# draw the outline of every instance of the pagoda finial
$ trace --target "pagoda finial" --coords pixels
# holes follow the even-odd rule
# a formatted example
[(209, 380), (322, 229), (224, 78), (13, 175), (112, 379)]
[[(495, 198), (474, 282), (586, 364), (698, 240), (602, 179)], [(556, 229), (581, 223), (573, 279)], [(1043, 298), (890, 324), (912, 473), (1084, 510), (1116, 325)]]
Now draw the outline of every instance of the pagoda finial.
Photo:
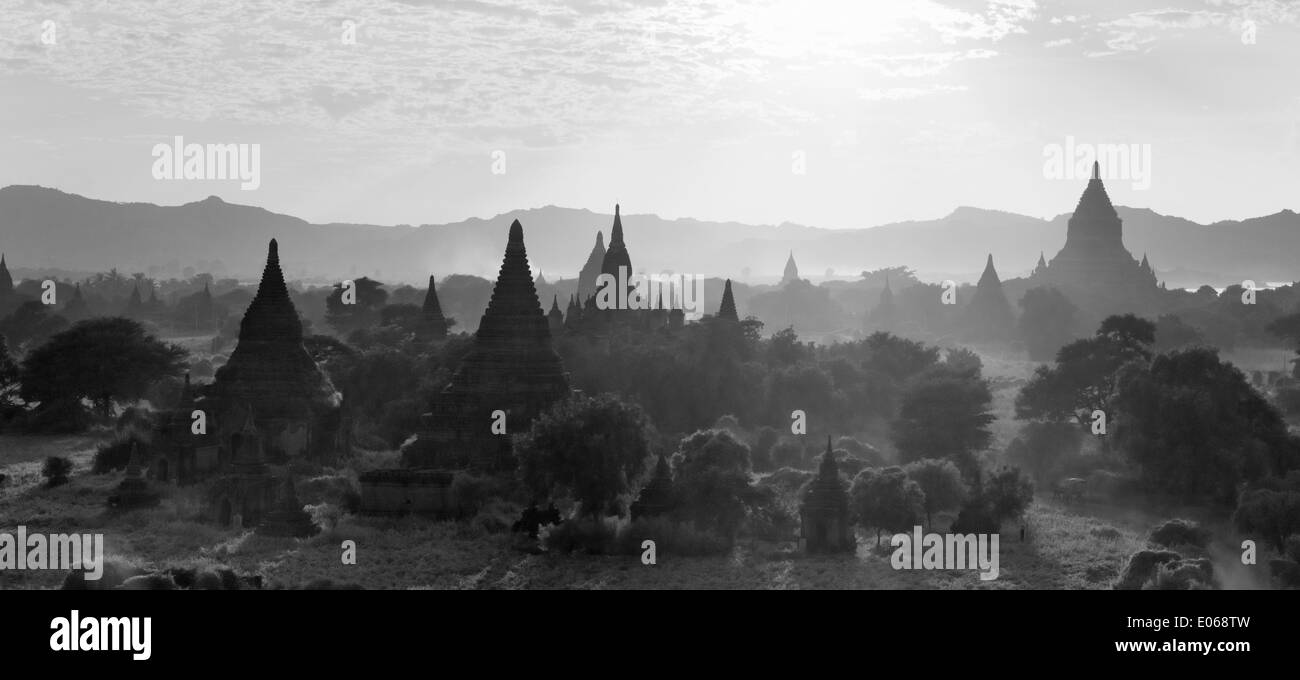
[(510, 226), (508, 238), (508, 245), (523, 245), (523, 233), (521, 224), (516, 218)]
[(1098, 161), (1094, 161), (1092, 175), (1092, 179), (1096, 180), (1100, 180), (1100, 170)]
[(278, 244), (276, 239), (272, 238), (269, 244), (268, 261), (274, 261), (278, 264)]
[(726, 279), (721, 303), (718, 314), (718, 318), (727, 319), (733, 321), (738, 321), (738, 314), (732, 290), (732, 283), (730, 279)]

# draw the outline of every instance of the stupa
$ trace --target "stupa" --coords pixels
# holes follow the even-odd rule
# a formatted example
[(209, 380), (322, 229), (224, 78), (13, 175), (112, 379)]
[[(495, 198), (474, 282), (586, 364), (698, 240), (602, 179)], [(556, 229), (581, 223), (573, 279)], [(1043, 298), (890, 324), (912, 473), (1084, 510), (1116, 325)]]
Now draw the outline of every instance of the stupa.
[(108, 497), (108, 506), (117, 510), (126, 510), (157, 505), (160, 500), (160, 495), (152, 490), (142, 471), (142, 467), (137, 444), (132, 440), (130, 456), (124, 478), (115, 489), (115, 493)]
[(606, 252), (602, 233), (598, 231), (596, 237), (596, 241), (587, 259), (580, 272), (578, 291), (578, 303), (581, 305), (594, 296), (596, 289), (596, 279), (600, 273)]
[(282, 481), (274, 508), (268, 512), (257, 529), (258, 534), (281, 537), (306, 537), (314, 535), (319, 530), (296, 495), (292, 476), (286, 474)]
[(827, 447), (822, 459), (817, 476), (810, 484), (804, 495), (800, 510), (801, 520), (801, 537), (806, 551), (810, 553), (826, 553), (849, 552), (855, 550), (856, 542), (849, 520), (847, 492), (838, 474), (838, 468), (833, 455), (830, 436), (827, 436)]
[(1112, 204), (1100, 175), (1100, 163), (1094, 163), (1092, 176), (1068, 222), (1066, 243), (1059, 253), (1043, 268), (1039, 267), (1029, 279), (1030, 286), (1052, 286), (1058, 288), (1075, 304), (1098, 315), (1128, 312), (1153, 312), (1160, 293), (1151, 266), (1143, 267), (1124, 246), (1122, 236), (1122, 221)]
[(447, 321), (441, 309), (435, 286), (435, 277), (430, 274), (428, 288), (421, 311), (424, 329), (431, 339), (444, 339), (448, 333), (448, 326)]
[(779, 285), (784, 286), (788, 284), (799, 280), (798, 268), (793, 258), (793, 254), (791, 250), (784, 270), (782, 279)]
[(996, 341), (1009, 339), (1015, 334), (1014, 315), (994, 265), (992, 255), (988, 254), (986, 266), (971, 298), (965, 309), (962, 327), (966, 338), (973, 341)]
[(236, 449), (233, 440), (242, 424), (242, 409), (246, 406), (256, 414), (256, 424), (265, 445), (267, 457), (276, 462), (297, 457), (305, 457), (322, 462), (331, 462), (348, 453), (340, 444), (348, 439), (339, 433), (344, 424), (341, 414), (342, 397), (308, 353), (303, 343), (302, 323), (290, 298), (279, 263), (277, 242), (272, 238), (260, 286), (241, 322), (238, 343), (226, 364), (218, 369), (210, 392), (217, 418), (219, 440), (230, 454)]
[(641, 491), (637, 499), (630, 507), (631, 518), (635, 520), (640, 518), (657, 516), (668, 512), (672, 506), (672, 498), (673, 486), (671, 469), (664, 455), (660, 453), (654, 476)]
[(738, 314), (732, 290), (732, 283), (730, 279), (726, 279), (722, 298), (719, 310), (717, 314), (718, 318), (737, 322), (739, 321)]
[[(505, 254), (489, 304), (482, 317), (472, 347), (422, 420), (422, 431), (403, 447), (402, 459), (404, 467), (452, 469), (471, 467), (480, 470), (512, 470), (514, 465), (509, 436), (524, 431), (541, 411), (569, 394), (568, 377), (552, 345), (550, 329), (538, 299), (530, 273), (521, 224), (516, 220), (511, 224)], [(494, 411), (506, 412), (506, 434), (493, 434)]]

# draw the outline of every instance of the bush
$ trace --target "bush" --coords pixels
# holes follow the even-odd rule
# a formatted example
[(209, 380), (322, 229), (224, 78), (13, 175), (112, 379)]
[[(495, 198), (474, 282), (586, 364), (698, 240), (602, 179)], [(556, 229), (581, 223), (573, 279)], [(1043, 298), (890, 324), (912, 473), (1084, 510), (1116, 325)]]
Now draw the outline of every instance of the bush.
[(1157, 568), (1163, 564), (1177, 561), (1182, 558), (1178, 553), (1170, 551), (1141, 550), (1134, 553), (1130, 558), (1120, 578), (1112, 588), (1119, 590), (1138, 590), (1155, 577)]
[(129, 430), (109, 443), (101, 446), (94, 455), (92, 465), (92, 474), (104, 474), (126, 468), (130, 461), (132, 444), (137, 444), (141, 456), (147, 459), (150, 454), (150, 442), (135, 430)]
[(619, 528), (614, 546), (615, 554), (640, 556), (644, 550), (642, 546), (644, 540), (654, 540), (656, 557), (661, 559), (664, 555), (685, 556), (709, 556), (726, 554), (730, 548), (729, 541), (713, 532), (699, 530), (691, 523), (676, 523), (665, 517), (639, 518)]
[(618, 532), (620, 521), (618, 517), (604, 517), (599, 519), (581, 518), (567, 520), (557, 525), (542, 526), (539, 531), (539, 544), (544, 550), (562, 554), (581, 552), (589, 554), (611, 554)]
[(1155, 528), (1149, 536), (1149, 541), (1156, 545), (1165, 547), (1190, 546), (1203, 549), (1208, 545), (1210, 538), (1210, 532), (1193, 521), (1180, 519), (1172, 519)]
[(1182, 559), (1160, 564), (1155, 569), (1152, 578), (1143, 584), (1142, 590), (1201, 590), (1216, 589), (1212, 566), (1209, 560), (1205, 558), (1197, 559)]
[(539, 532), (539, 544), (547, 551), (565, 554), (577, 552), (596, 555), (615, 555), (640, 556), (643, 552), (642, 544), (646, 539), (655, 541), (656, 557), (668, 554), (680, 556), (704, 556), (724, 554), (730, 549), (730, 541), (713, 532), (699, 530), (691, 523), (677, 523), (666, 517), (641, 518), (633, 522), (611, 516), (598, 519), (578, 518), (567, 520), (558, 525), (544, 525)]
[(54, 456), (49, 456), (45, 461), (42, 468), (42, 475), (46, 478), (46, 487), (53, 487), (68, 483), (68, 477), (73, 467), (72, 463), (66, 458)]
[(475, 515), (492, 500), (505, 496), (508, 492), (503, 482), (497, 478), (484, 476), (478, 476), (465, 472), (457, 472), (454, 477), (450, 489), (450, 495), (459, 512), (462, 517), (471, 517)]

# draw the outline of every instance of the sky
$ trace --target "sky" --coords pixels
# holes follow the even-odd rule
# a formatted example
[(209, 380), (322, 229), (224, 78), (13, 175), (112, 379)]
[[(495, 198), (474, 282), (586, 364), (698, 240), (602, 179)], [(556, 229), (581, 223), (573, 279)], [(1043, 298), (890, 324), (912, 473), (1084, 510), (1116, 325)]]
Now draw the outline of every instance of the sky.
[[(963, 205), (1048, 217), (1072, 210), (1086, 180), (1047, 168), (1054, 148), (1133, 144), (1134, 176), (1107, 177), (1113, 201), (1203, 222), (1253, 217), (1300, 205), (1300, 1), (768, 0), (383, 1), (203, 0), (60, 2), (0, 1), (0, 185), (37, 184), (106, 200), (180, 204), (213, 195), (318, 222), (441, 223), (548, 205), (634, 213), (752, 223), (847, 228), (940, 217)], [(260, 183), (245, 190), (238, 179), (157, 179), (154, 148), (182, 136), (186, 143), (259, 145)]]

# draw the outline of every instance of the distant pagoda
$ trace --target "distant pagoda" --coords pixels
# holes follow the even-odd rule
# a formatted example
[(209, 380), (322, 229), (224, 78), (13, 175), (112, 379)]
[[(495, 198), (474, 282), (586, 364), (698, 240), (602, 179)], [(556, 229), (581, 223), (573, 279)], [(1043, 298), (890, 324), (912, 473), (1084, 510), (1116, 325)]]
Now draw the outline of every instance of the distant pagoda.
[(606, 251), (602, 233), (598, 231), (596, 237), (596, 241), (585, 263), (582, 268), (579, 276), (578, 295), (577, 301), (580, 306), (595, 295), (596, 288), (596, 280), (601, 271)]
[(784, 269), (783, 276), (779, 286), (784, 286), (788, 284), (799, 280), (798, 269), (791, 251)]
[(1029, 280), (1031, 286), (1051, 286), (1062, 290), (1072, 302), (1098, 315), (1135, 311), (1151, 312), (1159, 291), (1154, 272), (1149, 265), (1143, 267), (1124, 246), (1122, 236), (1122, 221), (1112, 204), (1100, 176), (1100, 165), (1094, 162), (1092, 176), (1068, 222), (1066, 243), (1059, 253), (1043, 267), (1042, 259)]
[(434, 339), (442, 339), (446, 337), (449, 329), (447, 321), (441, 309), (435, 286), (435, 277), (430, 274), (427, 292), (423, 304), (421, 312), (424, 330)]
[(347, 453), (342, 434), (341, 396), (307, 351), (303, 343), (303, 328), (287, 289), (279, 263), (277, 242), (272, 238), (261, 282), (241, 321), (238, 342), (227, 363), (217, 370), (210, 394), (216, 404), (222, 443), (229, 442), (249, 409), (256, 414), (256, 423), (266, 445), (268, 454), (274, 461), (304, 455), (320, 460), (329, 461)]
[(720, 307), (717, 314), (718, 318), (736, 322), (738, 323), (739, 319), (732, 289), (732, 284), (731, 279), (726, 279)]
[(986, 259), (986, 267), (965, 310), (963, 328), (968, 339), (976, 341), (985, 341), (1006, 340), (1014, 334), (1014, 315), (993, 263), (992, 253)]
[(6, 263), (4, 254), (0, 252), (0, 299), (14, 295), (14, 282)]
[(564, 314), (558, 304), (558, 295), (553, 295), (553, 304), (547, 316), (549, 330), (553, 338), (564, 331)]
[(888, 275), (886, 275), (885, 285), (881, 292), (877, 304), (866, 315), (865, 330), (869, 332), (896, 332), (899, 324), (899, 312), (890, 283)]
[[(524, 431), (541, 411), (570, 393), (567, 375), (552, 345), (548, 321), (539, 302), (529, 268), (522, 227), (517, 220), (511, 224), (505, 254), (491, 298), (476, 333), (473, 346), (423, 419), (421, 432), (403, 447), (402, 462), (408, 468), (476, 469), (494, 471), (514, 468), (509, 435)], [(506, 412), (506, 435), (492, 434), (493, 412), (499, 410)]]

